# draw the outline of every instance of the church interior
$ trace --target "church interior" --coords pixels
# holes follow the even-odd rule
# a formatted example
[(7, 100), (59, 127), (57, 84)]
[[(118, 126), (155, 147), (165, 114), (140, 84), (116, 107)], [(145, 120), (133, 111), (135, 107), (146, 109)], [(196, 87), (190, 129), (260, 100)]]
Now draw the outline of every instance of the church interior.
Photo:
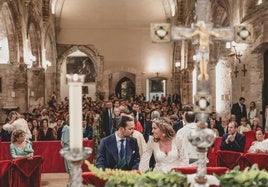
[[(162, 96), (180, 96), (180, 105), (192, 105), (195, 109), (197, 94), (205, 94), (205, 103), (200, 102), (199, 95), (199, 112), (211, 113), (216, 112), (217, 116), (223, 119), (230, 118), (232, 105), (238, 102), (241, 97), (245, 98), (245, 105), (249, 108), (252, 101), (256, 102), (257, 114), (263, 127), (268, 129), (265, 111), (268, 105), (268, 0), (0, 0), (0, 124), (5, 124), (8, 113), (14, 110), (20, 113), (30, 113), (38, 106), (47, 106), (52, 95), (56, 98), (59, 103), (69, 97), (69, 88), (67, 76), (71, 74), (82, 74), (86, 76), (82, 86), (82, 94), (96, 101), (102, 100), (107, 101), (112, 97), (132, 101), (136, 96), (144, 95), (146, 101), (151, 101)], [(200, 27), (199, 22), (202, 21), (209, 35), (199, 32), (198, 36), (194, 36), (196, 29)], [(202, 37), (207, 48), (203, 50)]]
[[(59, 101), (68, 96), (68, 85), (66, 81), (66, 74), (75, 73), (86, 73), (87, 77), (83, 87), (83, 93), (95, 100), (97, 95), (103, 94), (106, 100), (112, 93), (121, 98), (129, 97), (143, 93), (148, 101), (157, 95), (180, 94), (182, 104), (192, 104), (195, 93), (195, 45), (194, 40), (172, 40), (168, 42), (152, 42), (150, 31), (151, 23), (170, 23), (171, 27), (193, 27), (197, 19), (194, 0), (159, 0), (131, 1), (119, 0), (115, 1), (59, 0), (2, 0), (1, 5), (1, 13), (0, 85), (1, 121), (3, 122), (8, 111), (15, 109), (21, 112), (31, 111), (37, 104), (46, 105), (50, 96), (54, 91)], [(208, 69), (212, 111), (216, 111), (221, 116), (229, 115), (230, 106), (241, 96), (245, 98), (248, 107), (250, 101), (255, 101), (263, 120), (264, 109), (268, 102), (268, 88), (267, 45), (268, 37), (266, 33), (267, 26), (267, 8), (268, 2), (264, 0), (220, 0), (211, 0), (211, 15), (209, 19), (214, 28), (232, 27), (238, 25), (253, 25), (252, 40), (246, 43), (236, 43), (232, 41), (211, 40)]]

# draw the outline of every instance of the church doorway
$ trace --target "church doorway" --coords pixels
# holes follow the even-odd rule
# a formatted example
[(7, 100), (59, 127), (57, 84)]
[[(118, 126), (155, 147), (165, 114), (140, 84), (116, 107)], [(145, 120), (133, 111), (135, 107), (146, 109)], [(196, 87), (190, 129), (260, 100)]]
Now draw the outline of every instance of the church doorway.
[[(263, 67), (264, 73), (263, 89), (262, 95), (263, 103), (262, 109), (264, 110), (262, 110), (263, 112), (262, 111), (263, 117), (263, 124), (265, 124), (265, 108), (267, 104), (268, 106), (268, 50), (266, 50), (264, 54), (264, 69)], [(268, 128), (268, 127), (266, 127), (264, 128)]]
[(115, 93), (117, 97), (117, 98), (124, 99), (129, 99), (134, 98), (135, 94), (135, 85), (129, 78), (125, 77), (123, 77), (123, 78), (119, 80), (115, 88)]

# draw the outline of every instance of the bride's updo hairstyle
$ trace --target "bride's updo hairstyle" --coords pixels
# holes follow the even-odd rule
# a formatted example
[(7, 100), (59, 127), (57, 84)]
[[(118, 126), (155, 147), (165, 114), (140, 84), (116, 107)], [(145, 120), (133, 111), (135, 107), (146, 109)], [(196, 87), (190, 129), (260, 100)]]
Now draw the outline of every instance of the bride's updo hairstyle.
[[(160, 119), (155, 119), (151, 121), (160, 129), (160, 130), (163, 134), (163, 136), (165, 136), (168, 140), (172, 140), (173, 136), (174, 138), (176, 134), (171, 124), (169, 119), (167, 118), (158, 118)], [(158, 138), (154, 138), (154, 141), (157, 142), (161, 139)]]

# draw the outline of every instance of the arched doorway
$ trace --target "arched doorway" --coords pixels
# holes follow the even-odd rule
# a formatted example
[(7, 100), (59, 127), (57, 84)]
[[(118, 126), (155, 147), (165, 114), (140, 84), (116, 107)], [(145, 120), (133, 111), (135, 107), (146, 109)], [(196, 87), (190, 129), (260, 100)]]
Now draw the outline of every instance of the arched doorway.
[(263, 85), (263, 89), (262, 93), (263, 101), (263, 126), (267, 129), (268, 127), (265, 127), (265, 108), (267, 104), (268, 106), (268, 50), (266, 50), (264, 54), (264, 64), (263, 68), (264, 72), (262, 73), (264, 73), (263, 78), (264, 76)]
[(123, 77), (123, 78), (119, 80), (115, 88), (115, 93), (117, 97), (117, 98), (128, 99), (134, 98), (135, 94), (135, 85), (129, 78), (125, 77)]

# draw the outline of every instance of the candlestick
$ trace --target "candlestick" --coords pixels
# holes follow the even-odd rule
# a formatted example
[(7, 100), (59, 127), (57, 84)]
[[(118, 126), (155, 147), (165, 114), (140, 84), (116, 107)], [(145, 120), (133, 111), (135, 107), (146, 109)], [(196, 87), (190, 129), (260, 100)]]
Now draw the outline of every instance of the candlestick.
[(82, 133), (82, 83), (83, 85), (85, 75), (72, 74), (74, 75), (67, 74), (67, 78), (69, 87), (69, 110), (70, 140), (70, 149), (82, 149), (82, 142), (83, 138)]

